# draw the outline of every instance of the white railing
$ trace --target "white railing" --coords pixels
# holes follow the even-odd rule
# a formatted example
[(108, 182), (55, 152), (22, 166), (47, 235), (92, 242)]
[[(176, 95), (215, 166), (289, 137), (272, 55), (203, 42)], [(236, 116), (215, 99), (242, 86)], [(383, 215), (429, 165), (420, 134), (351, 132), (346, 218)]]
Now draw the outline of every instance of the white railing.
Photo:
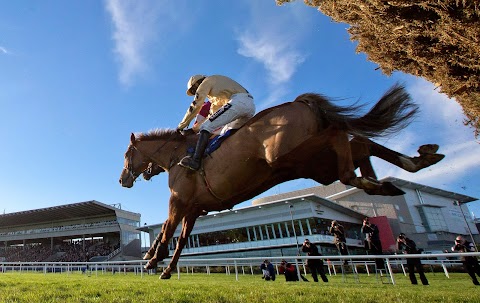
[[(392, 265), (402, 270), (404, 275), (407, 274), (404, 267), (407, 258), (421, 258), (424, 265), (436, 265), (441, 266), (447, 278), (449, 278), (448, 267), (460, 265), (462, 261), (447, 259), (447, 258), (467, 256), (480, 256), (479, 252), (473, 253), (412, 254), (390, 255), (353, 255), (339, 256), (341, 255), (311, 257), (305, 256), (256, 257), (244, 258), (208, 258), (198, 259), (188, 258), (180, 259), (177, 266), (178, 279), (180, 279), (181, 272), (178, 268), (185, 267), (187, 273), (198, 267), (204, 267), (207, 274), (210, 274), (210, 267), (225, 267), (226, 274), (231, 274), (230, 267), (234, 268), (237, 282), (239, 278), (239, 269), (245, 274), (245, 267), (250, 268), (250, 274), (254, 274), (254, 268), (258, 268), (261, 263), (266, 259), (270, 260), (277, 268), (278, 274), (278, 266), (283, 259), (296, 265), (299, 270), (303, 265), (303, 273), (306, 274), (306, 270), (303, 262), (308, 259), (321, 259), (325, 261), (330, 275), (337, 275), (337, 267), (340, 267), (342, 276), (346, 274), (342, 266), (344, 260), (347, 260), (352, 269), (351, 274), (358, 275), (356, 267), (364, 265), (366, 269), (367, 274), (370, 275), (369, 267), (375, 268), (375, 264), (374, 259), (380, 258), (385, 260), (386, 268), (384, 273), (390, 280), (391, 284), (395, 285), (394, 273)], [(135, 260), (131, 261), (80, 262), (0, 262), (0, 273), (11, 272), (9, 271), (24, 272), (63, 273), (68, 274), (77, 271), (91, 275), (91, 274), (120, 273), (132, 272), (136, 275), (153, 274), (152, 270), (145, 270), (144, 267), (146, 260)], [(170, 260), (167, 259), (158, 266), (164, 269)], [(432, 260), (432, 258), (443, 258), (439, 260)]]

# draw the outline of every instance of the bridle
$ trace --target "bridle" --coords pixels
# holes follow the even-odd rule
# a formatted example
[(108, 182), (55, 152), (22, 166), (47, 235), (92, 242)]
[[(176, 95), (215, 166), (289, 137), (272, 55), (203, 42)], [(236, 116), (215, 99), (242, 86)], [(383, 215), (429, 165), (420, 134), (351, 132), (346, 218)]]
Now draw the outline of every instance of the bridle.
[[(133, 168), (132, 160), (133, 156), (133, 150), (135, 150), (139, 153), (144, 155), (146, 159), (151, 160), (147, 162), (151, 162), (152, 156), (159, 152), (165, 145), (171, 141), (171, 139), (168, 139), (150, 155), (147, 155), (143, 152), (138, 149), (137, 148), (134, 144), (134, 143), (130, 144), (126, 153), (127, 155), (127, 161), (128, 163), (126, 167), (124, 165), (124, 169), (126, 169), (130, 177), (135, 181), (136, 181), (138, 176), (139, 176), (144, 172), (150, 168), (147, 164), (147, 168), (140, 172), (135, 172)], [(171, 163), (168, 168), (168, 170), (171, 166)], [(141, 162), (145, 164), (146, 161)]]
[(126, 153), (127, 155), (127, 166), (124, 166), (124, 169), (126, 169), (130, 177), (135, 181), (137, 180), (137, 177), (143, 172), (135, 173), (135, 172), (133, 168), (132, 160), (133, 156), (133, 149), (138, 150), (136, 151), (141, 152), (134, 146), (136, 145), (131, 144), (128, 149)]

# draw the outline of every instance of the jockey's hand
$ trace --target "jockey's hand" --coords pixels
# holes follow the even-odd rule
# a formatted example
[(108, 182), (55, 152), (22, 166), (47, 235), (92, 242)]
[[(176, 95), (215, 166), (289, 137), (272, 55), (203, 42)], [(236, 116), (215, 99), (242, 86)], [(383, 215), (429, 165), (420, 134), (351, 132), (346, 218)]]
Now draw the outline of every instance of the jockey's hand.
[(185, 136), (192, 135), (190, 134), (195, 134), (195, 131), (192, 129), (191, 128), (187, 129), (181, 130), (181, 134)]

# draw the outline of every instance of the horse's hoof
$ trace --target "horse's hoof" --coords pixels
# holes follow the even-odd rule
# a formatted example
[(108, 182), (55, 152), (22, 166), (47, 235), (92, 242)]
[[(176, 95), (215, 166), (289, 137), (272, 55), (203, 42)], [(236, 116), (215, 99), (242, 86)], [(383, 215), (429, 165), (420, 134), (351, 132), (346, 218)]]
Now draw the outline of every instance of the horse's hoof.
[(420, 170), (430, 166), (437, 163), (443, 159), (444, 159), (445, 155), (441, 154), (437, 154), (435, 153), (433, 154), (422, 154), (421, 156), (413, 158), (412, 161), (415, 165), (413, 169), (407, 170), (411, 172), (416, 172)]
[(382, 185), (382, 183), (377, 180), (373, 178), (369, 177), (363, 178), (365, 177), (359, 177), (360, 183), (363, 189), (374, 190), (375, 190), (381, 187)]
[(157, 267), (157, 260), (153, 259), (150, 259), (144, 267), (146, 270), (153, 269)]
[(143, 260), (149, 260), (153, 257), (147, 252), (143, 258)]
[(427, 144), (419, 147), (418, 152), (420, 155), (429, 154), (433, 154), (437, 152), (439, 148), (439, 145), (435, 144)]
[(160, 275), (160, 279), (169, 279), (171, 278), (171, 274), (170, 273), (166, 273), (164, 272)]

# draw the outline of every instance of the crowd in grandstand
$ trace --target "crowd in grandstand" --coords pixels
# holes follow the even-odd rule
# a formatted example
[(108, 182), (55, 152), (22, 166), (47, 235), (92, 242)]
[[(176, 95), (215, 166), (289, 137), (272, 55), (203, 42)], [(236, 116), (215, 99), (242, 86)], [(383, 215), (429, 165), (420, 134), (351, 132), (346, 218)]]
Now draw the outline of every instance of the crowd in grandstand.
[(40, 262), (44, 261), (55, 262), (85, 262), (96, 256), (107, 256), (120, 246), (116, 245), (111, 245), (103, 242), (81, 241), (77, 241), (75, 242), (66, 242), (60, 245), (57, 245), (52, 249), (48, 246), (40, 244), (0, 248), (0, 260), (8, 262)]

